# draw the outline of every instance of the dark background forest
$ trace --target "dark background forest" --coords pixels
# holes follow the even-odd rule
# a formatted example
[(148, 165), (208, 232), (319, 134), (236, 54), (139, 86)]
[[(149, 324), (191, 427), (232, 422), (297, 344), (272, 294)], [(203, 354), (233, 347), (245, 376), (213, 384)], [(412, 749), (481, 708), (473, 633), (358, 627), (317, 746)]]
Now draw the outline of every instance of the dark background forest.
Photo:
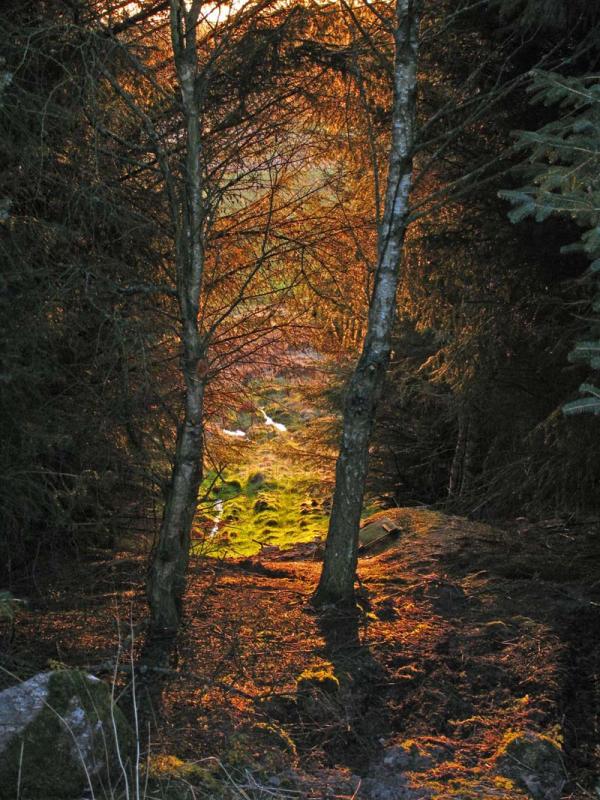
[[(96, 545), (111, 546), (123, 532), (152, 533), (163, 499), (180, 398), (165, 198), (151, 156), (150, 135), (115, 95), (114, 81), (134, 81), (136, 69), (164, 71), (161, 12), (129, 15), (125, 4), (20, 3), (3, 6), (2, 102), (2, 368), (0, 388), (3, 428), (1, 448), (2, 570), (9, 584), (39, 558)], [(536, 131), (574, 113), (559, 100), (532, 102), (531, 71), (541, 65), (571, 80), (593, 76), (598, 56), (595, 12), (587, 3), (553, 4), (541, 15), (522, 5), (477, 4), (444, 29), (439, 19), (461, 5), (445, 3), (427, 24), (440, 27), (423, 46), (420, 116), (438, 115), (427, 127), (416, 159), (431, 162), (419, 185), (401, 280), (392, 362), (375, 433), (369, 489), (399, 505), (430, 504), (484, 517), (597, 514), (598, 493), (597, 426), (594, 416), (564, 417), (560, 411), (590, 374), (589, 364), (567, 361), (577, 339), (589, 338), (594, 290), (587, 253), (561, 251), (581, 236), (576, 212), (510, 222), (510, 204), (498, 194), (527, 184), (521, 165), (531, 154), (515, 148), (515, 130)], [(287, 246), (269, 259), (289, 259), (291, 289), (272, 294), (280, 337), (314, 347), (338, 365), (324, 381), (334, 411), (364, 329), (374, 224), (370, 168), (371, 150), (384, 149), (390, 99), (381, 65), (359, 33), (349, 45), (335, 42), (336, 8), (295, 6), (248, 25), (206, 99), (222, 152), (237, 148), (234, 116), (260, 92), (280, 92), (282, 79), (298, 107), (280, 112), (279, 128), (311, 123), (319, 131), (311, 147), (331, 153), (331, 193), (309, 188), (303, 210), (293, 209), (277, 225), (294, 229)], [(273, 337), (260, 341), (259, 323), (246, 320), (229, 343), (234, 359), (217, 343), (208, 415), (242, 402), (241, 372), (265, 357)], [(211, 235), (226, 264), (246, 247), (251, 214), (265, 211), (247, 208)], [(590, 107), (589, 161), (574, 179), (583, 197), (595, 198), (596, 107)], [(173, 115), (169, 98), (148, 96), (146, 111), (167, 138)], [(224, 278), (219, 290), (227, 303), (238, 287)], [(355, 125), (356, 144), (343, 136), (349, 120)], [(476, 96), (487, 97), (484, 111), (472, 105)], [(221, 166), (236, 154), (220, 152)]]

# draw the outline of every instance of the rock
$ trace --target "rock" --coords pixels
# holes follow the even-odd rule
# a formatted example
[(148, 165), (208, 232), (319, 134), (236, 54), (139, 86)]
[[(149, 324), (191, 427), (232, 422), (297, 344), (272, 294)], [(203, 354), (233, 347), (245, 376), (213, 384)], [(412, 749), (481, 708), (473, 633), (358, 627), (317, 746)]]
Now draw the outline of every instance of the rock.
[(402, 771), (423, 771), (432, 768), (435, 762), (431, 756), (424, 747), (420, 746), (414, 741), (409, 740), (399, 745), (387, 749), (384, 754), (383, 759), (383, 763), (386, 767)]
[(513, 780), (535, 800), (560, 800), (566, 777), (561, 748), (550, 738), (534, 732), (533, 731), (507, 734), (495, 756), (498, 770), (501, 775)]
[(269, 502), (264, 499), (258, 499), (254, 504), (253, 509), (254, 513), (260, 513), (264, 511), (271, 510), (275, 510), (273, 506)]
[(230, 736), (228, 749), (220, 755), (229, 766), (239, 769), (249, 769), (253, 772), (271, 777), (287, 771), (293, 767), (297, 759), (296, 746), (284, 729), (274, 724), (256, 723), (243, 726)]
[(365, 552), (371, 555), (376, 553), (378, 554), (388, 549), (397, 545), (402, 530), (397, 522), (386, 516), (379, 516), (373, 521), (364, 521), (359, 531), (359, 545), (361, 552)]
[(266, 479), (265, 473), (257, 472), (253, 474), (248, 478), (248, 484), (253, 487), (256, 487), (264, 484)]
[(421, 789), (415, 790), (411, 788), (405, 776), (401, 774), (387, 773), (383, 773), (377, 777), (367, 777), (362, 781), (358, 797), (362, 800), (428, 800), (432, 796), (430, 791)]
[(421, 779), (441, 764), (454, 757), (454, 751), (449, 743), (428, 738), (406, 739), (386, 746), (382, 755), (371, 767), (361, 786), (360, 798), (366, 800), (427, 800), (434, 795), (440, 797), (426, 786)]
[(385, 748), (381, 762), (382, 768), (405, 772), (426, 772), (453, 757), (453, 748), (446, 742), (442, 742), (428, 738), (406, 739), (396, 744)]
[(110, 689), (97, 678), (74, 669), (41, 673), (0, 693), (0, 800), (15, 800), (20, 779), (20, 794), (22, 798), (53, 800), (72, 800), (99, 782), (110, 785), (121, 778), (118, 757), (126, 764), (133, 749), (133, 733), (123, 714), (112, 702)]

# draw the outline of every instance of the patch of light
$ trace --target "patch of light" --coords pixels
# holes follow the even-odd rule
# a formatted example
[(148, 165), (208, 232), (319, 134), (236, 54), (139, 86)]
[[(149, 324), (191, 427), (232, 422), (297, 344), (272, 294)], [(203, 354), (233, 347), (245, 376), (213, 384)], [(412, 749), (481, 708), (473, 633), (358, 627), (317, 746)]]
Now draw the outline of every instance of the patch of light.
[(223, 500), (217, 499), (213, 505), (213, 508), (216, 514), (216, 516), (213, 522), (213, 526), (208, 534), (212, 539), (219, 532), (220, 524), (224, 506), (223, 505)]
[[(218, 0), (216, 2), (204, 4), (202, 14), (202, 19), (214, 25), (220, 23), (227, 21), (230, 16), (236, 13), (249, 4), (254, 0), (228, 0), (228, 2), (221, 2)], [(191, 0), (185, 0), (187, 6), (191, 5)]]
[(270, 416), (268, 416), (264, 409), (261, 406), (259, 409), (263, 415), (265, 419), (265, 425), (275, 428), (279, 432), (287, 432), (287, 427), (282, 423), (277, 422), (273, 420)]
[(124, 10), (127, 16), (132, 16), (140, 12), (143, 7), (141, 2), (130, 2), (125, 5)]
[(231, 437), (240, 438), (245, 438), (247, 434), (245, 431), (239, 429), (233, 430), (226, 429), (222, 429), (223, 434)]
[[(256, 0), (213, 0), (213, 2), (200, 2), (201, 9), (200, 18), (200, 22), (205, 22), (212, 26), (217, 26), (227, 21), (233, 15), (246, 8), (251, 6)], [(125, 12), (126, 17), (134, 16), (144, 10), (144, 4), (142, 0), (125, 3), (121, 10)], [(193, 5), (198, 0), (184, 0), (185, 8), (189, 11)]]

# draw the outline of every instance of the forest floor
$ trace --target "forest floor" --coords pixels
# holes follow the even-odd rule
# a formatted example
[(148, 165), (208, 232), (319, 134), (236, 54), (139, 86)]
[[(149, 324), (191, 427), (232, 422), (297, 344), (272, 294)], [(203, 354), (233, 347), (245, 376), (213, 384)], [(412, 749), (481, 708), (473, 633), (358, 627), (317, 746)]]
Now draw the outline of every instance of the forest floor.
[[(596, 526), (565, 527), (557, 520), (500, 529), (424, 510), (405, 509), (389, 512), (403, 530), (394, 542), (380, 543), (383, 552), (362, 556), (359, 571), (365, 599), (362, 610), (343, 618), (312, 614), (308, 601), (318, 577), (319, 563), (309, 545), (268, 557), (222, 561), (201, 558), (192, 562), (184, 625), (173, 674), (164, 679), (158, 729), (152, 745), (154, 769), (178, 775), (186, 764), (202, 764), (213, 779), (236, 783), (249, 797), (482, 798), (521, 798), (529, 795), (498, 771), (498, 753), (515, 732), (536, 731), (563, 745), (565, 784), (563, 798), (595, 798), (600, 750), (600, 541)], [(12, 668), (23, 676), (63, 664), (93, 669), (115, 655), (115, 644), (144, 613), (142, 561), (125, 552), (110, 560), (100, 558), (84, 565), (89, 579), (84, 587), (68, 573), (41, 587), (44, 597), (20, 615), (10, 648)], [(199, 797), (220, 796), (212, 783)]]
[[(214, 474), (208, 487), (208, 508), (223, 500), (205, 524), (197, 543), (214, 540), (210, 555), (199, 549), (191, 562), (185, 618), (173, 669), (162, 677), (152, 733), (150, 771), (164, 789), (163, 798), (362, 798), (376, 800), (514, 799), (528, 797), (522, 773), (505, 768), (511, 741), (528, 730), (563, 748), (558, 765), (543, 753), (531, 772), (546, 773), (531, 791), (548, 800), (597, 798), (600, 778), (600, 533), (598, 520), (577, 524), (556, 519), (533, 523), (524, 519), (494, 527), (425, 509), (387, 509), (366, 519), (359, 568), (361, 599), (356, 610), (341, 617), (330, 609), (316, 615), (308, 602), (319, 576), (322, 545), (316, 540), (327, 514), (318, 468), (302, 468), (302, 441), (292, 415), (285, 416), (276, 393), (266, 411), (289, 429), (282, 434), (259, 432), (234, 471)], [(19, 612), (11, 636), (3, 630), (3, 662), (21, 679), (43, 669), (76, 666), (109, 675), (119, 642), (121, 664), (135, 657), (143, 633), (135, 625), (145, 617), (144, 556), (130, 551), (84, 555), (78, 571), (69, 564), (40, 576), (30, 605)], [(393, 535), (379, 538), (391, 524)], [(224, 539), (217, 545), (215, 526)]]

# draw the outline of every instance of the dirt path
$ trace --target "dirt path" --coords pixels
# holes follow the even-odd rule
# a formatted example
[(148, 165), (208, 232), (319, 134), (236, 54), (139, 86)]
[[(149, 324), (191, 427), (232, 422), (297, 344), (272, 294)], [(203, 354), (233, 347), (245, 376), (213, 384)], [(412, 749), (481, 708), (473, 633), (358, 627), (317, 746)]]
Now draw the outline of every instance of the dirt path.
[[(598, 531), (589, 527), (564, 529), (558, 521), (504, 531), (427, 511), (403, 510), (390, 512), (401, 531), (394, 542), (381, 543), (361, 559), (360, 574), (366, 597), (363, 611), (344, 620), (311, 614), (306, 602), (318, 576), (319, 563), (299, 553), (218, 563), (212, 559), (194, 560), (187, 600), (187, 623), (181, 635), (176, 672), (165, 682), (156, 752), (195, 762), (217, 758), (232, 774), (253, 775), (258, 785), (284, 773), (292, 797), (362, 797), (368, 800), (504, 798), (510, 800), (529, 796), (520, 784), (499, 774), (497, 753), (511, 736), (527, 730), (543, 734), (564, 747), (565, 799), (590, 800), (598, 778), (600, 689), (600, 560)], [(55, 588), (42, 607), (22, 613), (11, 650), (33, 672), (51, 659), (78, 666), (97, 663), (113, 654), (117, 627), (144, 615), (139, 563), (127, 558), (113, 562), (112, 575), (101, 562), (90, 566), (90, 591)], [(277, 747), (261, 739), (266, 728), (281, 737)], [(248, 794), (252, 797), (284, 797), (272, 782), (268, 793)], [(283, 735), (295, 743), (281, 756)]]

